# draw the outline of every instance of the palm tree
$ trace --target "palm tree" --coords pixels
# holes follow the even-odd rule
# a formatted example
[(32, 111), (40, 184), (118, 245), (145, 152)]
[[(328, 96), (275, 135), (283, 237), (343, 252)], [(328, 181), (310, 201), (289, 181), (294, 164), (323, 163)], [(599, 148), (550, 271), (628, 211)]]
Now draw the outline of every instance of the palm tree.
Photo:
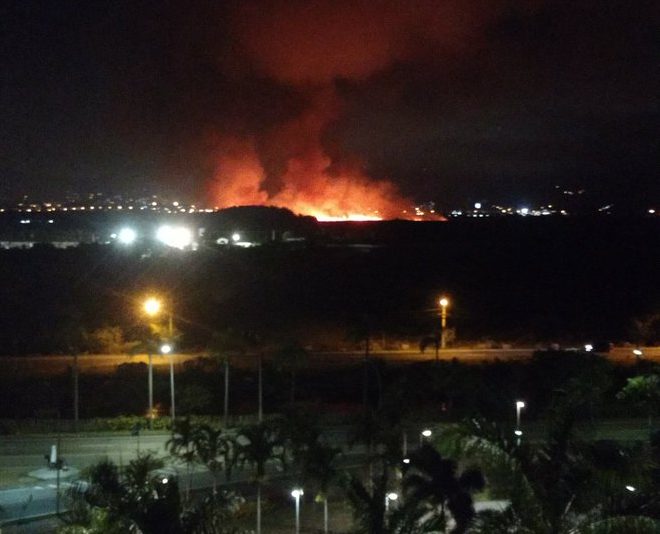
[[(76, 530), (80, 532), (107, 532), (111, 533), (130, 532), (164, 532), (177, 533), (181, 532), (179, 515), (181, 509), (176, 480), (168, 480), (165, 485), (161, 477), (154, 475), (154, 471), (164, 466), (162, 461), (150, 455), (142, 455), (132, 461), (127, 465), (122, 479), (115, 464), (107, 460), (90, 467), (90, 487), (82, 496), (86, 504), (91, 507), (87, 516), (88, 527)], [(94, 512), (96, 508), (106, 512), (95, 518)]]
[(185, 418), (173, 422), (173, 433), (171, 438), (166, 442), (165, 446), (171, 455), (184, 461), (186, 465), (188, 485), (185, 498), (189, 498), (192, 484), (192, 465), (195, 460), (197, 453), (195, 447), (195, 429), (191, 423), (190, 418)]
[(428, 444), (425, 444), (411, 455), (410, 463), (403, 480), (403, 488), (406, 501), (427, 504), (432, 512), (438, 515), (442, 524), (446, 523), (446, 510), (450, 512), (456, 525), (452, 532), (459, 533), (465, 533), (475, 513), (472, 501), (471, 493), (483, 489), (485, 482), (480, 470), (468, 469), (459, 474), (457, 472), (457, 465), (455, 461), (443, 457), (435, 448)]
[(338, 482), (340, 474), (337, 464), (340, 455), (341, 449), (317, 442), (315, 442), (303, 452), (301, 461), (302, 467), (303, 477), (316, 485), (318, 489), (317, 494), (317, 498), (322, 500), (324, 508), (324, 532), (328, 534), (328, 522), (329, 518), (328, 509), (328, 497), (329, 491), (332, 485)]
[(221, 360), (224, 368), (224, 385), (223, 408), (223, 427), (228, 428), (229, 408), (230, 361), (231, 356), (239, 356), (244, 355), (247, 351), (248, 346), (245, 342), (245, 336), (233, 329), (229, 328), (216, 332), (212, 335), (210, 350), (212, 356)]
[(217, 477), (220, 472), (228, 462), (228, 458), (230, 454), (229, 449), (231, 445), (230, 441), (222, 429), (218, 429), (214, 428), (209, 425), (201, 425), (193, 431), (194, 450), (196, 455), (209, 470), (213, 477), (213, 495), (217, 494)]
[(261, 534), (261, 499), (262, 485), (266, 478), (266, 463), (271, 460), (277, 461), (282, 468), (285, 464), (283, 441), (278, 428), (269, 422), (262, 422), (255, 425), (249, 426), (242, 429), (238, 438), (240, 458), (241, 465), (246, 463), (252, 466), (254, 470), (253, 477), (257, 492), (257, 534)]
[(309, 357), (309, 352), (303, 346), (296, 342), (287, 342), (278, 348), (273, 355), (275, 364), (279, 369), (287, 371), (290, 375), (290, 389), (289, 402), (293, 405), (295, 401), (296, 389), (296, 374), (299, 369), (308, 363)]
[(383, 468), (377, 477), (370, 481), (370, 483), (367, 487), (358, 477), (354, 475), (347, 479), (346, 484), (346, 491), (349, 502), (353, 510), (353, 514), (357, 524), (356, 532), (360, 534), (384, 534), (387, 532), (386, 525), (386, 508), (385, 501), (388, 485), (388, 470)]
[[(508, 499), (509, 505), (503, 511), (493, 511), (477, 514), (470, 532), (496, 534), (519, 532), (529, 534), (554, 534), (592, 532), (655, 532), (647, 529), (650, 521), (643, 517), (621, 515), (625, 507), (610, 506), (613, 491), (622, 499), (627, 492), (622, 483), (616, 489), (598, 482), (603, 475), (603, 466), (597, 467), (592, 458), (594, 445), (575, 442), (570, 435), (570, 421), (552, 430), (550, 438), (544, 442), (519, 446), (504, 438), (494, 425), (475, 420), (443, 431), (443, 448), (460, 453), (464, 459), (478, 462), (487, 476), (492, 494)], [(660, 529), (660, 525), (656, 522), (652, 528)], [(639, 525), (642, 530), (633, 530)]]
[(66, 316), (62, 323), (55, 329), (60, 347), (72, 356), (72, 384), (73, 388), (72, 399), (74, 426), (74, 431), (77, 431), (79, 419), (79, 371), (78, 356), (82, 352), (88, 341), (88, 333), (83, 324), (80, 315), (76, 310), (63, 310)]

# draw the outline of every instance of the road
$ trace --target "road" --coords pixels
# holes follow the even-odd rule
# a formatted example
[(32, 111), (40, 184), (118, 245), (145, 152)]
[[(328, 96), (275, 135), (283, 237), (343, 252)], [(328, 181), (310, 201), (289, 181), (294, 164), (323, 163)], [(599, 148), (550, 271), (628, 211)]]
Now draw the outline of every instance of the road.
[[(31, 436), (1, 436), (0, 441), (0, 488), (0, 523), (51, 514), (56, 511), (57, 479), (40, 480), (27, 476), (30, 471), (45, 467), (46, 461), (44, 456), (57, 441), (57, 435), (35, 435)], [(139, 437), (129, 436), (124, 433), (63, 434), (60, 438), (60, 454), (70, 467), (80, 471), (104, 458), (108, 458), (118, 465), (124, 465), (136, 457), (138, 453), (152, 452), (160, 457), (166, 456), (165, 442), (170, 438), (169, 433), (153, 432), (143, 432)], [(197, 465), (192, 474), (192, 489), (212, 487), (212, 477), (204, 467)], [(345, 445), (348, 437), (347, 427), (324, 431), (325, 436), (331, 443)], [(60, 481), (60, 494), (64, 494), (78, 476), (71, 476), (62, 470)], [(250, 480), (250, 472), (237, 469), (233, 478), (233, 483), (240, 484)], [(177, 471), (182, 489), (187, 485), (186, 468), (180, 465), (172, 467)], [(363, 451), (356, 447), (345, 465), (350, 466)], [(272, 477), (282, 476), (280, 472), (270, 468)]]
[[(3, 374), (19, 376), (47, 376), (66, 372), (72, 364), (72, 357), (63, 355), (45, 355), (47, 356), (2, 357)], [(519, 348), (492, 349), (484, 348), (452, 348), (439, 350), (439, 358), (443, 360), (457, 359), (467, 363), (478, 363), (498, 360), (505, 361), (525, 360), (531, 357), (536, 347)], [(104, 374), (114, 372), (118, 365), (130, 363), (147, 363), (147, 355), (102, 354), (88, 355), (79, 355), (79, 366), (82, 373), (95, 374)], [(362, 351), (342, 351), (340, 352), (313, 352), (311, 360), (313, 366), (342, 366), (360, 359), (364, 356)], [(430, 349), (423, 354), (416, 350), (401, 350), (375, 351), (370, 354), (374, 358), (379, 358), (394, 362), (411, 362), (432, 360), (435, 356), (434, 350)], [(634, 363), (636, 357), (632, 351), (634, 347), (616, 347), (606, 356), (617, 363)], [(176, 366), (203, 356), (203, 352), (193, 354), (176, 354), (172, 356)], [(660, 361), (660, 347), (643, 347), (642, 351), (646, 359)], [(169, 364), (169, 357), (159, 356), (153, 358), (154, 367), (164, 370)], [(246, 366), (254, 364), (248, 357), (235, 361), (234, 365), (240, 364)]]

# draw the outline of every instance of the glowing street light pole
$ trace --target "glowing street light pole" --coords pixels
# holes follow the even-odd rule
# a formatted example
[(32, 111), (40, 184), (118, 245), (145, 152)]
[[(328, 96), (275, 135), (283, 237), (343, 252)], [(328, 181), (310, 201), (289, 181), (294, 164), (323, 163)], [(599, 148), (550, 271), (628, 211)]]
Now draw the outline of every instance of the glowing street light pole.
[[(149, 419), (148, 417), (149, 425), (149, 429), (153, 429), (153, 366), (151, 345), (147, 341), (148, 365), (148, 391)], [(143, 307), (144, 311), (149, 317), (153, 317), (158, 314), (161, 308), (161, 304), (159, 300), (153, 297), (150, 297), (145, 300)]]
[(446, 348), (446, 334), (447, 312), (447, 308), (449, 304), (448, 298), (443, 296), (439, 302), (441, 310), (441, 336), (440, 345), (442, 349)]
[(388, 513), (389, 511), (389, 505), (390, 501), (396, 501), (398, 498), (398, 494), (394, 492), (391, 492), (386, 494), (385, 499), (385, 512)]
[[(169, 342), (161, 346), (161, 353), (165, 355), (169, 355), (170, 362), (170, 384), (172, 425), (174, 424), (175, 416), (175, 392), (174, 383), (173, 348), (172, 344), (173, 338), (173, 321), (171, 309), (168, 309), (168, 332)], [(151, 349), (149, 346), (148, 351), (148, 375), (149, 397), (149, 420), (150, 428), (152, 428), (153, 410), (153, 367)], [(148, 297), (144, 303), (144, 311), (150, 317), (154, 317), (162, 311), (162, 301), (154, 297)]]
[(170, 373), (170, 383), (171, 405), (171, 411), (172, 427), (174, 426), (175, 414), (176, 416), (175, 407), (175, 393), (174, 378), (173, 357), (172, 353), (173, 347), (167, 343), (161, 346), (161, 353), (165, 355), (169, 355)]
[(523, 401), (516, 401), (516, 428), (514, 432), (518, 437), (522, 436), (521, 423), (521, 410), (526, 407), (525, 406), (525, 402)]
[(429, 429), (424, 429), (420, 434), (420, 447), (422, 446), (425, 438), (427, 439), (431, 437), (432, 433), (433, 432)]
[(291, 491), (291, 495), (295, 500), (295, 534), (299, 534), (300, 530), (300, 497), (305, 494), (302, 488), (296, 488)]

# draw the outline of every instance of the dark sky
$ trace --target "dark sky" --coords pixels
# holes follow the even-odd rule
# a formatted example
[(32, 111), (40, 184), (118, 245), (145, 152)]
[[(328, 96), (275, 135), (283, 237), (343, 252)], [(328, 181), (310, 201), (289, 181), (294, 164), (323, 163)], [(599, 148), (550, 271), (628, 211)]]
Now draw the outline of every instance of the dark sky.
[(648, 208), (660, 199), (660, 10), (654, 1), (449, 1), (281, 0), (232, 2), (8, 0), (1, 7), (0, 199), (24, 194), (63, 197), (66, 192), (155, 190), (209, 201), (210, 184), (222, 188), (227, 139), (248, 140), (264, 171), (263, 187), (271, 198), (283, 189), (301, 195), (306, 186), (291, 174), (291, 161), (305, 162), (320, 154), (330, 158), (322, 179), (331, 181), (349, 171), (380, 181), (392, 181), (404, 197), (449, 205), (478, 200), (521, 202), (548, 198), (554, 185), (586, 188), (595, 199)]

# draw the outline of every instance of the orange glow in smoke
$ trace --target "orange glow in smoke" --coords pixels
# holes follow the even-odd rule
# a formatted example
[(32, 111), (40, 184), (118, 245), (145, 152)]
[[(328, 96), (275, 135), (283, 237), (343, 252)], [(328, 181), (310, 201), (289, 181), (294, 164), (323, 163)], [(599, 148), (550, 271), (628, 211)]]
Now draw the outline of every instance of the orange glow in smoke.
[[(326, 153), (321, 141), (323, 129), (339, 112), (341, 105), (333, 90), (321, 90), (314, 96), (308, 109), (299, 116), (274, 128), (262, 136), (259, 143), (253, 138), (239, 138), (232, 136), (216, 139), (215, 173), (210, 188), (211, 203), (222, 208), (245, 205), (261, 205), (287, 208), (297, 214), (314, 216), (318, 221), (371, 221), (399, 218), (407, 218), (412, 206), (411, 201), (403, 197), (392, 182), (370, 178), (362, 169), (361, 162), (352, 160), (334, 163)], [(274, 185), (269, 183), (268, 175), (256, 146), (270, 155), (275, 153), (279, 163)]]

